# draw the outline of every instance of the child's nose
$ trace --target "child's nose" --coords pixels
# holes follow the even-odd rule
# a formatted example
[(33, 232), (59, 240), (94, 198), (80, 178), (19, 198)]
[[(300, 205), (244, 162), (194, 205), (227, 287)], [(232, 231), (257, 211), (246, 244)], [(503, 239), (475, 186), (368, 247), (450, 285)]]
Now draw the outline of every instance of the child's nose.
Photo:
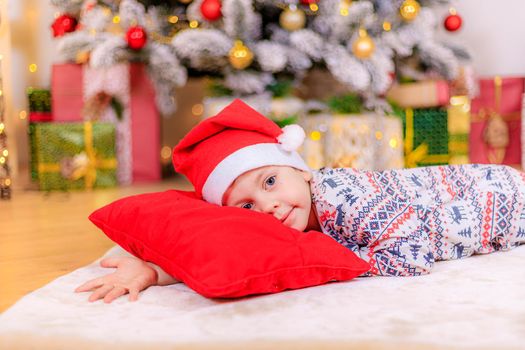
[(272, 214), (276, 211), (279, 206), (279, 202), (275, 200), (269, 200), (266, 204), (265, 202), (264, 211), (265, 213)]

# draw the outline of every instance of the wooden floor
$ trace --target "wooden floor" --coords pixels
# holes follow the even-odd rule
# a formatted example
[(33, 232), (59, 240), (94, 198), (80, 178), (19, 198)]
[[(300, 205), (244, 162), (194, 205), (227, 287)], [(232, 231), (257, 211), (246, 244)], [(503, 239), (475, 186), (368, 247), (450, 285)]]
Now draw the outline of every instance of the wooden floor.
[(14, 191), (12, 199), (7, 201), (0, 201), (0, 312), (2, 312), (26, 294), (41, 287), (59, 276), (66, 274), (97, 259), (114, 244), (86, 218), (94, 210), (119, 198), (130, 195), (176, 188), (188, 190), (192, 188), (182, 177), (173, 180), (152, 184), (83, 192), (57, 193), (46, 194), (38, 191)]

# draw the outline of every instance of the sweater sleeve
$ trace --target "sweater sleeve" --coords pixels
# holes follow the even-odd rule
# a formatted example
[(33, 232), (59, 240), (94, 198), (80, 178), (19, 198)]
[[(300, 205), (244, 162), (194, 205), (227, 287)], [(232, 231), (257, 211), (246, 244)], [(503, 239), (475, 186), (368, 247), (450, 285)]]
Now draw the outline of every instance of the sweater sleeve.
[(412, 200), (379, 189), (375, 186), (366, 186), (371, 174), (368, 174), (360, 181), (354, 177), (350, 183), (348, 173), (341, 170), (331, 171), (325, 171), (317, 176), (313, 184), (312, 193), (320, 224), (324, 232), (371, 264), (369, 275), (396, 276), (414, 276), (429, 273), (434, 263), (434, 259), (428, 234), (424, 229), (421, 221), (418, 216), (417, 206), (412, 204)]

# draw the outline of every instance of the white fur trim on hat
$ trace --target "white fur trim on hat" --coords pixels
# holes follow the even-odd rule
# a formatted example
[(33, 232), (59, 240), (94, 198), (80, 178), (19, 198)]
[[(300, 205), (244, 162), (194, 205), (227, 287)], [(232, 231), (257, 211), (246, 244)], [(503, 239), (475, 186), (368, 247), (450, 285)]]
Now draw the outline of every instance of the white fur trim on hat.
[(222, 198), (227, 189), (234, 181), (239, 176), (246, 172), (260, 167), (272, 165), (279, 166), (279, 165), (290, 166), (302, 170), (311, 171), (298, 153), (294, 151), (285, 151), (281, 145), (276, 143), (262, 143), (245, 147), (231, 154), (221, 161), (209, 175), (202, 189), (203, 198), (208, 202), (213, 203), (218, 205), (222, 205)]

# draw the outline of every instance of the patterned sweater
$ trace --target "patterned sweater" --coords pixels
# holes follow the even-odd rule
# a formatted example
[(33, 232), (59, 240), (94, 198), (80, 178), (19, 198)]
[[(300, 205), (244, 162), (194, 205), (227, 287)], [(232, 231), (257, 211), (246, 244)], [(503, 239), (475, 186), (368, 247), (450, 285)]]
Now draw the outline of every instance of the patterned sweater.
[(507, 166), (487, 165), (460, 165), (377, 171), (366, 171), (348, 168), (333, 169), (325, 168), (315, 172), (311, 185), (312, 198), (323, 232), (368, 261), (372, 267), (368, 275), (411, 276), (429, 273), (435, 261), (463, 258), (475, 254), (489, 253), (498, 250), (506, 250), (525, 242), (525, 174)]

